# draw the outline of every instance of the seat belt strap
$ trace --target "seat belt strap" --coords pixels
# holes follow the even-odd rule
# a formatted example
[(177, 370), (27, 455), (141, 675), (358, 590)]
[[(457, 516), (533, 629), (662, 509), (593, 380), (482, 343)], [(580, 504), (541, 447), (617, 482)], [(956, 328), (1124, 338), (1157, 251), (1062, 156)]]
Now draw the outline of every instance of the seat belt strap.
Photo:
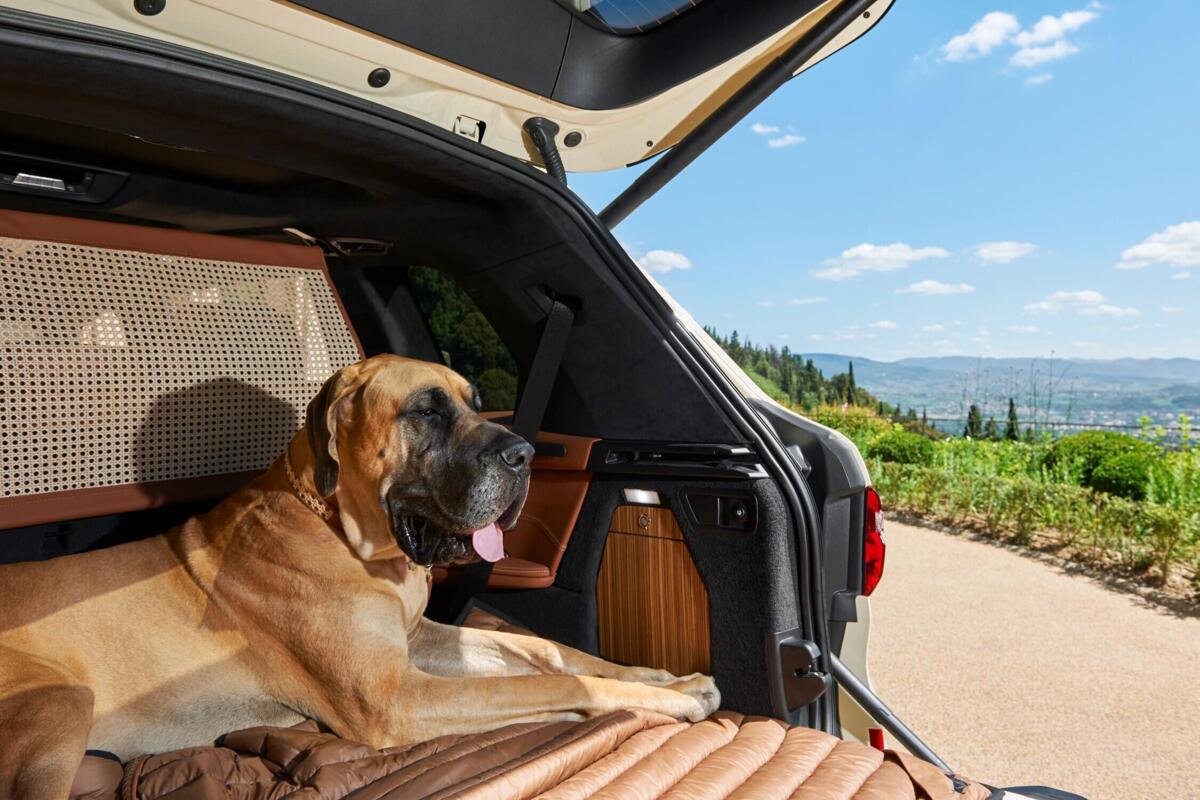
[[(536, 436), (541, 426), (574, 319), (574, 311), (567, 305), (555, 299), (546, 318), (530, 370), (513, 416), (512, 431), (536, 446)], [(450, 606), (455, 624), (460, 624), (469, 609), (471, 599), (485, 591), (495, 563), (481, 560), (466, 566), (462, 571), (461, 579)]]
[(532, 444), (536, 444), (536, 436), (540, 428), (566, 346), (568, 335), (574, 319), (574, 313), (570, 307), (559, 301), (554, 301), (545, 323), (526, 383), (514, 413), (512, 431)]

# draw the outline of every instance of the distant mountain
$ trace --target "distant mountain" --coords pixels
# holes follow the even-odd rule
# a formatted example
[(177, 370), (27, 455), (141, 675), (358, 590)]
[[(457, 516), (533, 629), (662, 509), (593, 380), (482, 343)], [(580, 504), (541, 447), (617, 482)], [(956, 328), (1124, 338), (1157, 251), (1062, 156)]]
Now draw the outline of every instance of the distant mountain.
[(826, 375), (844, 371), (852, 360), (858, 385), (890, 404), (927, 410), (930, 416), (960, 416), (971, 402), (982, 405), (986, 413), (1000, 414), (1007, 406), (1007, 397), (1014, 397), (1025, 416), (1032, 415), (1035, 405), (1040, 415), (1055, 420), (1095, 423), (1132, 424), (1145, 414), (1158, 423), (1173, 422), (1179, 414), (1200, 415), (1200, 360), (1183, 358), (1094, 360), (1086, 359), (973, 358), (960, 356), (908, 358), (890, 362), (837, 354), (804, 354)]

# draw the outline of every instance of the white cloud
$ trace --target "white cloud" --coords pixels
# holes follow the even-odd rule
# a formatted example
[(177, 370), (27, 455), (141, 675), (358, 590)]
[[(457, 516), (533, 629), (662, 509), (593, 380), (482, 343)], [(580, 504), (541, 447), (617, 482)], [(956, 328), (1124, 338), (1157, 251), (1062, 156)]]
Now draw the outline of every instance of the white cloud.
[[(984, 56), (1006, 43), (1017, 48), (1007, 61), (1011, 67), (1029, 69), (1076, 54), (1080, 48), (1065, 37), (1098, 18), (1099, 4), (1091, 3), (1087, 8), (1069, 11), (1057, 16), (1045, 15), (1031, 27), (1023, 30), (1014, 15), (996, 11), (987, 14), (974, 24), (968, 32), (955, 36), (941, 48), (942, 61), (965, 61)], [(1027, 85), (1039, 85), (1053, 79), (1048, 72), (1026, 78)]]
[(689, 258), (682, 253), (669, 250), (655, 249), (648, 252), (635, 261), (646, 271), (656, 273), (667, 273), (673, 271), (691, 269), (693, 265)]
[(1103, 304), (1105, 297), (1093, 289), (1074, 291), (1056, 291), (1041, 301), (1028, 304), (1024, 307), (1026, 311), (1033, 313), (1055, 313), (1065, 307), (1096, 306)]
[(942, 295), (956, 295), (970, 293), (975, 291), (975, 287), (966, 283), (951, 284), (932, 280), (923, 280), (896, 291), (897, 294)]
[(775, 149), (783, 148), (803, 143), (806, 141), (805, 137), (798, 135), (789, 133), (779, 137), (768, 139), (768, 147)]
[(1011, 332), (1019, 334), (1035, 334), (1040, 332), (1039, 327), (1034, 325), (1012, 325), (1008, 327)]
[(1010, 39), (1018, 31), (1020, 26), (1016, 17), (1007, 13), (994, 11), (987, 14), (979, 20), (965, 33), (954, 36), (941, 49), (943, 60), (954, 62), (973, 59), (987, 54)]
[(1156, 263), (1161, 263), (1176, 267), (1200, 267), (1200, 221), (1192, 221), (1169, 226), (1161, 231), (1150, 236), (1138, 244), (1124, 250), (1120, 261), (1115, 267), (1125, 270), (1141, 269)]
[(1173, 274), (1172, 277), (1175, 280), (1187, 280), (1191, 279), (1192, 275), (1191, 271), (1184, 270)]
[(996, 242), (985, 242), (976, 246), (975, 254), (983, 260), (995, 263), (1008, 263), (1028, 255), (1037, 250), (1037, 246), (1031, 243), (1012, 241), (1000, 241)]
[(816, 296), (812, 297), (802, 297), (792, 298), (786, 301), (787, 305), (799, 306), (820, 304), (826, 302), (827, 298), (820, 296)]
[(760, 307), (771, 307), (774, 305), (774, 301), (768, 300), (763, 300), (756, 303)]
[(928, 324), (921, 327), (921, 331), (925, 333), (940, 333), (945, 331), (945, 326), (941, 324)]
[(897, 242), (892, 244), (882, 245), (863, 243), (845, 250), (838, 258), (826, 259), (823, 263), (827, 265), (826, 269), (818, 270), (813, 273), (815, 277), (830, 280), (842, 280), (855, 277), (865, 272), (884, 272), (902, 269), (913, 263), (931, 258), (943, 258), (950, 255), (948, 251), (938, 247), (928, 247), (914, 248), (905, 243)]
[(898, 328), (898, 324), (889, 320), (879, 320), (874, 322), (870, 323), (869, 327), (877, 329), (882, 329), (889, 330)]
[(1036, 45), (1041, 45), (1062, 39), (1069, 33), (1096, 19), (1098, 16), (1094, 11), (1088, 10), (1067, 11), (1058, 17), (1048, 15), (1041, 18), (1033, 27), (1020, 32), (1012, 39), (1015, 45), (1024, 48)]
[(1181, 311), (1180, 307), (1169, 305), (1165, 305), (1161, 307), (1162, 313), (1166, 315), (1178, 315)]
[(1009, 58), (1009, 65), (1019, 68), (1031, 69), (1042, 64), (1062, 59), (1079, 52), (1079, 47), (1065, 40), (1059, 40), (1050, 45), (1039, 47), (1028, 47), (1020, 49)]
[(1109, 304), (1101, 304), (1101, 305), (1082, 308), (1078, 313), (1083, 316), (1101, 316), (1113, 318), (1123, 318), (1140, 316), (1140, 310), (1130, 307), (1121, 307)]
[(756, 122), (751, 127), (752, 132), (760, 136), (764, 136), (778, 133), (780, 131), (780, 127), (776, 125), (767, 125), (762, 123)]

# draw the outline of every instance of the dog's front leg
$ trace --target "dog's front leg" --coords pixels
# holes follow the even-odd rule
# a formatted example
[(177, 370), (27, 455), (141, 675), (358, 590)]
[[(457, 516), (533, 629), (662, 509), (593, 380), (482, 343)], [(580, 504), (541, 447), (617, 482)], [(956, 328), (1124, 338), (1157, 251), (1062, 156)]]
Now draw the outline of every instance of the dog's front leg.
[(565, 675), (529, 675), (502, 677), (444, 677), (413, 671), (399, 677), (402, 695), (398, 700), (384, 745), (406, 745), (449, 734), (467, 734), (491, 730), (509, 724), (592, 716), (623, 709), (644, 709), (695, 722), (706, 718), (719, 705), (719, 695), (711, 679), (703, 676), (685, 681), (672, 688), (587, 676)]
[(680, 678), (665, 670), (618, 665), (552, 641), (532, 636), (440, 624), (423, 618), (409, 640), (409, 654), (415, 666), (425, 672), (443, 676), (504, 676), (550, 674), (582, 675), (657, 685), (671, 685), (702, 676), (696, 674)]

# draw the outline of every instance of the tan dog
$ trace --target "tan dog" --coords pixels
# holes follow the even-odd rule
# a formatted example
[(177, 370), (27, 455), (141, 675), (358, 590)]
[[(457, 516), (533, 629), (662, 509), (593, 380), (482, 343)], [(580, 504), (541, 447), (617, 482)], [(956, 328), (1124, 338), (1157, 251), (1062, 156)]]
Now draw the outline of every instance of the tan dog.
[(445, 734), (477, 732), (508, 724), (640, 707), (695, 721), (715, 710), (720, 698), (711, 678), (620, 666), (542, 639), (440, 625), (423, 618), (430, 588), (428, 564), (498, 557), (499, 528), (514, 524), (527, 490), (532, 447), (477, 415), (475, 391), (461, 376), (439, 365), (382, 355), (344, 369), (332, 377), (309, 407), (305, 427), (266, 473), (210, 511), (161, 536), (86, 554), (0, 568), (0, 797), (22, 800), (64, 800), (86, 747), (115, 752), (123, 761), (140, 754), (209, 743), (227, 730), (315, 717), (342, 736), (381, 747), (416, 742)]

